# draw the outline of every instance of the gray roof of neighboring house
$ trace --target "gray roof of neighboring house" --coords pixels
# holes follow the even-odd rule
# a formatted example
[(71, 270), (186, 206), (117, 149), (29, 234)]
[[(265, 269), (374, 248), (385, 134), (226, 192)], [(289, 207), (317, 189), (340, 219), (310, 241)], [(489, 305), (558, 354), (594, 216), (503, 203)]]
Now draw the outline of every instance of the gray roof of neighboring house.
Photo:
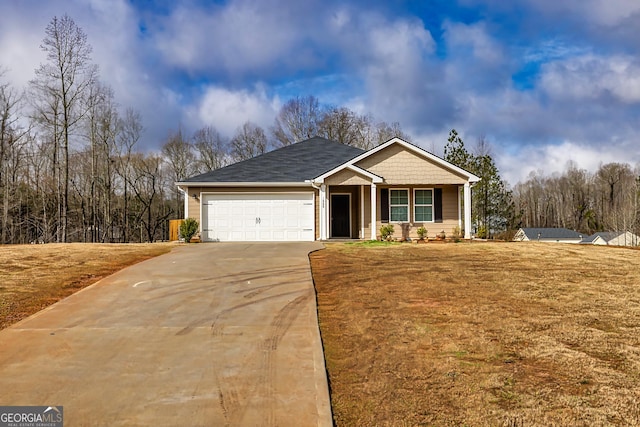
[(617, 232), (597, 232), (592, 235), (584, 238), (581, 243), (593, 243), (597, 237), (598, 237), (602, 238), (605, 242), (609, 242), (617, 237), (623, 233)]
[(182, 182), (302, 182), (316, 177), (362, 154), (364, 150), (320, 137), (314, 137), (234, 164), (183, 180)]
[(564, 239), (579, 239), (582, 237), (578, 232), (564, 228), (521, 228), (529, 240), (535, 240), (542, 239), (546, 240), (551, 239), (555, 239), (559, 240)]

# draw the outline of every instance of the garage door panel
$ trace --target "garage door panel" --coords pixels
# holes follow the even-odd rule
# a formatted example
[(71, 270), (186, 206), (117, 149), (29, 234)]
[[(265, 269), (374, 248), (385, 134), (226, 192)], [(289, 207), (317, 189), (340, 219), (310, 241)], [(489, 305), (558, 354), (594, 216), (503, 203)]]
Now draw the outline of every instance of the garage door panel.
[(204, 240), (234, 241), (311, 241), (315, 240), (314, 229), (314, 194), (310, 193), (239, 193), (235, 194), (225, 193), (203, 195), (203, 234)]

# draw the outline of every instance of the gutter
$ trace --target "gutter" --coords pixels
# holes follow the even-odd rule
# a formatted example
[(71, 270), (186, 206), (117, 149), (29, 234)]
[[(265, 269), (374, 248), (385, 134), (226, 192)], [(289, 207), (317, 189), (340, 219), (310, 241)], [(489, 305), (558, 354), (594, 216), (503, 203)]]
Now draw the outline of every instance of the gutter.
[(321, 187), (320, 187), (314, 182), (310, 180), (305, 180), (305, 184), (306, 183), (310, 184), (313, 188), (319, 191), (320, 191)]

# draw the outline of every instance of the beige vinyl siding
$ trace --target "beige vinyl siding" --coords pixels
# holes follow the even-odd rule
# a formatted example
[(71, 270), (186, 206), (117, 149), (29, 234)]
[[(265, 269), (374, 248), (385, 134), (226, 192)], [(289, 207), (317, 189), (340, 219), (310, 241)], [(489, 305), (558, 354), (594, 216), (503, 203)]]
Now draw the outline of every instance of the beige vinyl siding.
[[(402, 237), (402, 230), (403, 224), (408, 230), (408, 237), (414, 239), (418, 239), (417, 230), (419, 227), (423, 226), (427, 229), (429, 238), (435, 237), (439, 232), (444, 231), (447, 236), (451, 236), (455, 228), (459, 226), (458, 207), (458, 186), (454, 185), (418, 185), (409, 187), (409, 191), (410, 215), (411, 221), (404, 223), (389, 222), (394, 226), (394, 237)], [(443, 222), (414, 222), (414, 189), (422, 189), (424, 188), (442, 188), (442, 206)], [(377, 188), (377, 209), (376, 236), (380, 238), (380, 229), (382, 225), (381, 219), (381, 206), (380, 187)], [(370, 235), (370, 211), (365, 218), (366, 228), (367, 232), (366, 237), (368, 239)], [(367, 206), (370, 206), (370, 198), (366, 197)], [(400, 187), (384, 187), (392, 189)], [(406, 190), (406, 186), (401, 188)]]
[(458, 186), (442, 186), (442, 200), (443, 218), (443, 222), (446, 220), (455, 220), (455, 225), (458, 225)]
[(373, 173), (384, 178), (385, 184), (392, 185), (416, 185), (420, 183), (459, 184), (464, 184), (466, 179), (452, 171), (448, 170), (426, 158), (409, 151), (405, 148), (398, 144), (394, 144), (360, 161), (356, 165)]
[[(188, 217), (193, 218), (200, 223), (200, 219), (201, 211), (200, 206), (201, 192), (201, 188), (194, 187), (190, 187), (187, 189), (188, 197)], [(197, 198), (194, 198), (193, 195), (197, 195)]]
[(325, 180), (325, 184), (330, 185), (369, 185), (371, 181), (369, 178), (361, 176), (355, 172), (348, 169), (344, 169), (331, 176)]

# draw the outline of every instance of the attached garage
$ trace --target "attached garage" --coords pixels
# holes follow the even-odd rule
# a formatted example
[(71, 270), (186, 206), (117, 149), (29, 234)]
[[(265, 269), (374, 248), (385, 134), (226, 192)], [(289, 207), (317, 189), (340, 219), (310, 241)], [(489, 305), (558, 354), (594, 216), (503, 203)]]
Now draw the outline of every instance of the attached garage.
[(201, 237), (205, 241), (310, 241), (315, 240), (314, 219), (314, 192), (297, 192), (295, 193), (206, 193), (202, 194), (202, 233)]

